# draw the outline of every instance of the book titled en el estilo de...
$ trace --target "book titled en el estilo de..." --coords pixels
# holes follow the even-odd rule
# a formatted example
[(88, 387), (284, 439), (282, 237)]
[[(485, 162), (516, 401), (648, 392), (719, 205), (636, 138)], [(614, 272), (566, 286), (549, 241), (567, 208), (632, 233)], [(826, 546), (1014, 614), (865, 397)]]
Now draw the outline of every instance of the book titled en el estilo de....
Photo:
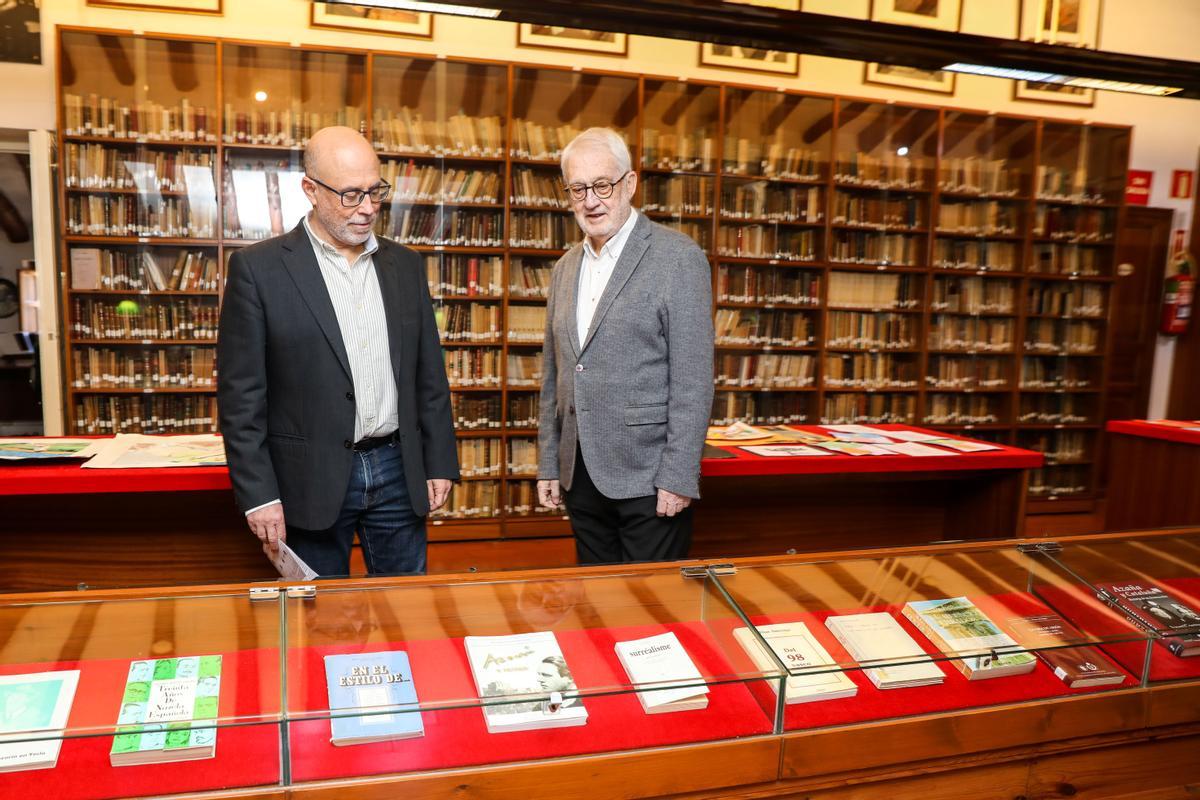
[(340, 746), (423, 736), (424, 729), (408, 655), (405, 651), (385, 651), (381, 652), (328, 655), (324, 657), (328, 698), (331, 715), (331, 743)]

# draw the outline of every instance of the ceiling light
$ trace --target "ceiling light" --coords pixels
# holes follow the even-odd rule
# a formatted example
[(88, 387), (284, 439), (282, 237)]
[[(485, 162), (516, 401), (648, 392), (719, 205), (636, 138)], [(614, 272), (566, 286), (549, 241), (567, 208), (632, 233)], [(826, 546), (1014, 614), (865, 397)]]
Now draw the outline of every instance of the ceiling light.
[(1057, 73), (963, 63), (959, 62), (941, 67), (948, 71), (1035, 82), (1059, 84), (1078, 87), (1159, 96), (1166, 96), (1182, 92), (1183, 88), (1066, 75)]
[(909, 148), (906, 146), (902, 146), (897, 149), (897, 155), (902, 157), (907, 156), (909, 152)]
[(350, 3), (346, 0), (331, 0), (331, 2), (349, 5), (364, 5), (372, 7), (435, 13), (487, 18), (497, 18), (502, 13), (500, 9), (492, 9), (473, 6), (434, 2), (426, 2), (422, 0), (354, 0)]
[(268, 98), (268, 94), (264, 90), (260, 90), (255, 92), (254, 99), (259, 102), (264, 102)]

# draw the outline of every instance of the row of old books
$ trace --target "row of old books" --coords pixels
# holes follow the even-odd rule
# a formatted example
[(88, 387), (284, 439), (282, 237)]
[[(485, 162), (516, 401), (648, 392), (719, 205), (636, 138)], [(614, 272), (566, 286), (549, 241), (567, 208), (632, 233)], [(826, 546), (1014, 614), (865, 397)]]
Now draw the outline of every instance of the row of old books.
[(913, 275), (877, 274), (835, 271), (830, 274), (827, 304), (828, 308), (911, 309), (919, 307), (921, 303), (922, 280)]
[(389, 202), (394, 205), (409, 202), (442, 202), (450, 204), (495, 204), (501, 202), (502, 173), (492, 169), (459, 168), (417, 163), (410, 159), (405, 162), (393, 160), (384, 160), (381, 165), (381, 179), (392, 186), (392, 192)]
[(791, 146), (779, 140), (780, 131), (777, 131), (775, 140), (727, 135), (724, 141), (723, 172), (729, 175), (744, 175), (789, 180), (820, 180), (825, 170), (824, 155), (817, 149)]
[(452, 388), (480, 388), (499, 387), (501, 383), (500, 365), (502, 356), (500, 348), (473, 348), (446, 348), (443, 353), (444, 362), (448, 380)]
[(71, 195), (66, 198), (67, 214), (65, 222), (66, 232), (73, 235), (193, 238), (207, 239), (216, 237), (216, 204), (193, 204), (182, 198), (174, 197), (149, 197), (145, 195), (129, 195), (115, 196), (90, 195)]
[(194, 250), (178, 250), (171, 260), (169, 251), (149, 251), (133, 252), (96, 248), (77, 247), (70, 250), (71, 286), (72, 290), (153, 291), (216, 291), (218, 287), (217, 259), (212, 251)]
[(928, 347), (932, 350), (960, 351), (990, 353), (1002, 353), (1011, 352), (1013, 348), (1015, 321), (1011, 319), (982, 317), (969, 317), (937, 314), (930, 318), (928, 337)]
[(732, 345), (765, 345), (791, 347), (807, 347), (814, 343), (815, 326), (812, 317), (806, 312), (775, 310), (758, 310), (718, 308), (714, 318), (716, 344)]
[(1050, 466), (1031, 470), (1027, 490), (1030, 496), (1036, 497), (1053, 496), (1068, 496), (1089, 493), (1091, 484), (1090, 467), (1083, 465), (1067, 465), (1063, 466)]
[(1065, 317), (1102, 317), (1105, 312), (1105, 289), (1102, 285), (1089, 283), (1031, 283), (1027, 287), (1027, 313)]
[(423, 257), (430, 294), (434, 297), (501, 297), (503, 293), (503, 258), (499, 256), (477, 256), (436, 254)]
[(538, 499), (535, 481), (528, 481), (510, 480), (507, 484), (507, 503), (505, 507), (505, 513), (510, 516), (541, 515), (561, 514), (561, 511), (542, 506)]
[(1003, 421), (1003, 404), (997, 396), (984, 394), (947, 394), (931, 393), (926, 396), (924, 423), (934, 425), (976, 425), (997, 424)]
[(307, 110), (298, 98), (291, 102), (290, 107), (265, 110), (257, 106), (247, 111), (236, 110), (231, 103), (226, 103), (224, 108), (222, 141), (227, 144), (277, 145), (294, 147), (306, 145), (310, 137), (320, 129), (331, 126), (342, 126), (363, 130), (364, 117), (361, 108), (347, 105), (337, 109)]
[(988, 357), (931, 355), (926, 370), (926, 386), (935, 389), (957, 389), (1000, 390), (1008, 388), (1010, 381), (1008, 376), (1010, 367), (1005, 359)]
[(472, 116), (456, 112), (443, 120), (436, 113), (430, 118), (411, 108), (402, 105), (400, 108), (374, 109), (372, 132), (376, 149), (386, 152), (416, 153), (434, 156), (462, 156), (503, 158), (504, 122), (499, 116)]
[(502, 468), (501, 464), (502, 440), (498, 438), (471, 438), (467, 439), (459, 438), (456, 443), (459, 466), (462, 477), (478, 477), (497, 476), (501, 474)]
[(510, 247), (555, 250), (566, 250), (582, 238), (578, 225), (573, 217), (563, 214), (551, 214), (523, 212), (513, 212), (510, 217), (509, 243)]
[(901, 389), (918, 388), (917, 365), (914, 360), (884, 353), (847, 353), (843, 354), (827, 354), (824, 359), (823, 383), (825, 387), (839, 389)]
[(861, 264), (881, 264), (897, 266), (916, 266), (924, 261), (924, 250), (925, 238), (917, 236), (839, 230), (834, 232), (834, 238), (830, 251), (830, 260), (838, 263)]
[(1007, 159), (993, 159), (970, 156), (960, 157), (943, 155), (938, 166), (938, 188), (945, 192), (999, 196), (1015, 196), (1020, 193), (1022, 178), (1020, 170), (1016, 167), (1010, 167)]
[(538, 427), (540, 410), (539, 403), (539, 392), (523, 392), (516, 394), (510, 394), (507, 399), (506, 418), (505, 427), (512, 429), (532, 429)]
[(1091, 376), (1090, 364), (1085, 361), (1054, 358), (1028, 357), (1022, 358), (1020, 387), (1027, 389), (1084, 389), (1093, 387), (1094, 383)]
[(501, 328), (501, 306), (495, 303), (455, 302), (444, 305), (436, 315), (439, 333), (443, 342), (498, 342)]
[(454, 483), (444, 506), (430, 513), (430, 517), (436, 519), (456, 519), (493, 517), (497, 515), (499, 508), (500, 485), (498, 481), (488, 480)]
[(1076, 354), (1092, 354), (1097, 352), (1101, 342), (1101, 327), (1094, 322), (1082, 321), (1068, 321), (1049, 319), (1030, 319), (1026, 321), (1025, 351), (1033, 353)]
[(925, 227), (925, 200), (913, 195), (883, 196), (838, 190), (834, 194), (834, 206), (832, 220), (833, 224), (885, 229), (911, 230)]
[(911, 393), (901, 394), (877, 393), (846, 393), (826, 394), (821, 423), (838, 424), (877, 424), (910, 423), (915, 422), (916, 406), (916, 395)]
[(502, 425), (501, 398), (499, 394), (495, 395), (457, 392), (451, 391), (451, 410), (455, 428), (459, 430), (474, 430), (499, 429)]
[(542, 305), (509, 305), (507, 312), (506, 336), (509, 342), (541, 343), (543, 339), (546, 326), (546, 308)]
[(190, 388), (211, 388), (216, 386), (216, 350), (211, 347), (178, 347), (138, 350), (88, 347), (71, 349), (73, 385), (77, 389), (119, 388), (126, 389)]
[(509, 353), (507, 357), (507, 365), (506, 384), (511, 387), (540, 387), (543, 373), (543, 357), (541, 351), (530, 354)]
[(63, 93), (63, 133), (67, 136), (94, 136), (133, 140), (192, 142), (216, 142), (216, 117), (214, 112), (203, 106), (196, 106), (184, 96), (178, 105), (166, 105), (146, 100), (137, 100), (129, 103), (113, 98), (91, 94), (85, 95)]
[(217, 430), (217, 408), (215, 396), (169, 395), (152, 396), (85, 396), (76, 398), (73, 415), (76, 432), (84, 434), (149, 433), (211, 433)]
[(406, 206), (384, 206), (381, 210), (375, 228), (399, 243), (423, 246), (497, 247), (503, 246), (503, 212), (458, 209), (449, 213), (441, 208), (426, 208)]
[(145, 150), (134, 155), (124, 149), (93, 143), (80, 144), (68, 142), (64, 144), (63, 171), (65, 185), (69, 188), (94, 189), (136, 189), (143, 192), (154, 193), (160, 190), (183, 192), (193, 191), (203, 196), (213, 197), (215, 182), (214, 177), (215, 151), (195, 148), (176, 150)]
[(583, 130), (575, 125), (565, 124), (554, 126), (541, 124), (525, 119), (512, 119), (512, 136), (511, 155), (516, 158), (552, 162), (558, 162), (564, 147)]
[(548, 294), (553, 266), (553, 262), (545, 261), (537, 261), (527, 258), (515, 257), (510, 261), (509, 282), (509, 294), (514, 297), (529, 298), (545, 298)]
[(1092, 421), (1094, 403), (1087, 399), (1080, 399), (1078, 395), (1068, 394), (1022, 395), (1018, 422), (1032, 424), (1086, 424)]
[(1090, 457), (1089, 444), (1092, 438), (1090, 434), (1079, 431), (1038, 431), (1022, 433), (1021, 446), (1036, 450), (1043, 453), (1049, 463), (1080, 461)]
[(874, 312), (831, 311), (827, 314), (825, 336), (826, 346), (834, 348), (847, 348), (869, 350), (885, 350), (910, 349), (915, 346), (919, 317), (909, 314)]
[(725, 224), (718, 230), (717, 251), (721, 256), (762, 259), (775, 259), (789, 261), (812, 261), (817, 258), (819, 237), (814, 231), (785, 229), (757, 224), (744, 225), (736, 224)]
[(642, 163), (644, 167), (662, 170), (696, 171), (711, 172), (715, 171), (716, 141), (710, 136), (706, 135), (703, 129), (696, 129), (689, 132), (669, 131), (647, 127), (643, 129), (642, 148)]
[(819, 305), (822, 276), (817, 272), (773, 268), (764, 266), (720, 264), (717, 269), (716, 292), (716, 302), (756, 303), (813, 306)]
[(711, 425), (728, 425), (740, 421), (756, 425), (793, 424), (804, 424), (808, 419), (807, 404), (800, 394), (758, 394), (750, 392), (736, 392), (722, 391), (718, 389), (714, 395), (713, 407), (710, 416)]
[(1014, 272), (1019, 264), (1021, 247), (1018, 243), (983, 240), (946, 239), (940, 237), (934, 241), (933, 256), (933, 267), (947, 269), (998, 272)]
[(1013, 203), (992, 201), (980, 202), (963, 202), (941, 201), (938, 208), (937, 231), (943, 233), (982, 235), (1017, 235), (1019, 228), (1022, 207)]
[(1039, 205), (1034, 216), (1033, 236), (1042, 237), (1071, 242), (1081, 242), (1094, 243), (1111, 241), (1113, 237), (1113, 215), (1108, 209), (1081, 208)]
[(512, 204), (543, 207), (551, 209), (570, 209), (570, 202), (564, 188), (561, 174), (556, 170), (552, 172), (536, 170), (526, 167), (515, 167), (512, 174), (512, 187), (510, 197)]
[(933, 288), (930, 306), (931, 311), (967, 314), (979, 314), (1012, 313), (1014, 308), (1015, 289), (1013, 282), (1006, 280), (986, 280), (976, 277), (959, 278), (955, 277), (936, 277), (933, 282)]
[(648, 213), (681, 214), (711, 216), (713, 209), (714, 179), (706, 176), (690, 175), (663, 175), (645, 174), (641, 179), (642, 200), (640, 208)]
[(718, 387), (733, 387), (767, 389), (790, 388), (804, 388), (812, 386), (815, 380), (815, 357), (804, 354), (762, 354), (758, 355), (720, 355), (715, 361), (715, 382)]
[(766, 181), (726, 182), (721, 187), (721, 219), (745, 219), (816, 223), (823, 220), (824, 215), (822, 190), (817, 187), (801, 187), (773, 185)]
[(216, 339), (218, 309), (215, 303), (196, 299), (124, 301), (102, 300), (77, 296), (72, 299), (71, 331), (74, 337), (81, 339)]
[(1100, 249), (1072, 244), (1048, 243), (1043, 242), (1033, 244), (1031, 271), (1036, 273), (1093, 276), (1101, 275), (1110, 257), (1108, 253)]
[(1045, 164), (1041, 164), (1036, 167), (1035, 180), (1035, 194), (1040, 199), (1068, 202), (1102, 202), (1104, 197), (1089, 191), (1087, 171), (1083, 166), (1061, 167)]
[(507, 474), (513, 476), (536, 476), (538, 471), (538, 447), (536, 439), (528, 438), (509, 438), (507, 442)]
[(901, 156), (890, 151), (881, 156), (859, 152), (848, 153), (840, 153), (837, 159), (834, 178), (837, 183), (883, 189), (923, 189), (926, 185), (926, 174), (929, 167), (928, 159), (920, 157)]

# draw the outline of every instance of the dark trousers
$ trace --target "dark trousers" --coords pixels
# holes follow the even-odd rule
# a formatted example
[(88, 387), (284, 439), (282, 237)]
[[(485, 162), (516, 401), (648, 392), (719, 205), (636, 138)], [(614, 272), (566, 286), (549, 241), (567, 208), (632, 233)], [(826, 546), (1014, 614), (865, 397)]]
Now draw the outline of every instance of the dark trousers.
[(339, 516), (331, 528), (317, 531), (287, 526), (287, 544), (320, 576), (348, 575), (349, 558), (354, 536), (357, 531), (368, 573), (374, 574), (424, 573), (426, 569), (426, 536), (425, 519), (413, 511), (406, 483), (402, 457), (395, 442), (355, 453), (349, 483)]
[(687, 557), (691, 542), (693, 509), (689, 507), (673, 517), (656, 516), (657, 495), (625, 499), (612, 499), (605, 496), (594, 486), (580, 452), (577, 448), (572, 488), (564, 493), (564, 500), (575, 536), (578, 561), (580, 565), (681, 559)]

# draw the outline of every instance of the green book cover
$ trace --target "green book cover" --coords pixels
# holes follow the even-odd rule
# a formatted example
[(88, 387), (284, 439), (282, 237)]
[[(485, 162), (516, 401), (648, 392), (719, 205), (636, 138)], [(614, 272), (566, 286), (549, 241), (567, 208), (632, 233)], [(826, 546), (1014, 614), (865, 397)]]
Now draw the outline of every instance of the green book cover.
[(122, 760), (140, 760), (138, 754), (167, 754), (176, 751), (215, 747), (216, 727), (222, 658), (218, 655), (133, 661), (130, 666), (117, 720), (118, 733), (114, 738), (110, 756)]

